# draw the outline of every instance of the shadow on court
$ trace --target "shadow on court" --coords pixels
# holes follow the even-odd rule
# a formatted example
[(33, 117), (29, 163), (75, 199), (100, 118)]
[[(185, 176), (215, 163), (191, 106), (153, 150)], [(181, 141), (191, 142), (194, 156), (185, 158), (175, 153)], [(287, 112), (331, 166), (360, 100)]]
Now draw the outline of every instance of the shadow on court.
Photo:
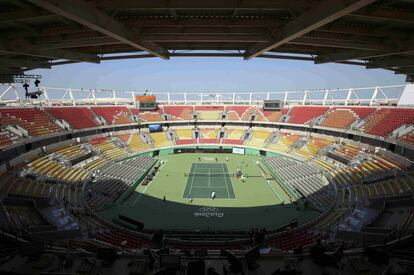
[(120, 214), (139, 221), (143, 223), (145, 229), (152, 230), (160, 229), (171, 230), (190, 230), (213, 231), (242, 231), (249, 230), (253, 228), (261, 228), (274, 229), (285, 225), (293, 219), (297, 219), (300, 224), (308, 221), (318, 216), (320, 214), (310, 209), (304, 210), (300, 207), (292, 205), (275, 205), (255, 207), (225, 207), (203, 206), (169, 201), (167, 196), (166, 201), (161, 199), (147, 195), (142, 195), (138, 202), (134, 206), (116, 205), (100, 213), (114, 221), (118, 218), (118, 214)]

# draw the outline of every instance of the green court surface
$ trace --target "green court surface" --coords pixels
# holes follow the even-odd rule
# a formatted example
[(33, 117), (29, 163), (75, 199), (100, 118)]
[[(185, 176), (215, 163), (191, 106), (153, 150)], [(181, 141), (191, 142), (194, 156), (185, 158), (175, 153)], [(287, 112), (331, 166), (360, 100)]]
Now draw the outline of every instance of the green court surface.
[[(261, 156), (254, 156), (231, 154), (215, 154), (185, 153), (181, 154), (157, 156), (158, 160), (163, 162), (158, 173), (148, 186), (138, 185), (135, 191), (125, 201), (112, 205), (99, 213), (115, 222), (120, 214), (144, 223), (144, 229), (154, 230), (158, 229), (173, 230), (248, 230), (252, 228), (276, 228), (287, 224), (294, 218), (302, 223), (316, 217), (320, 214), (312, 210), (304, 210), (299, 207), (290, 204), (288, 196), (278, 184), (271, 179), (269, 171), (265, 174), (256, 163), (261, 161)], [(245, 183), (233, 176), (237, 169), (241, 169), (247, 177)], [(214, 190), (217, 199), (212, 199), (211, 194)], [(189, 199), (190, 192), (192, 200)]]
[(211, 198), (214, 191), (216, 199), (234, 199), (235, 197), (230, 177), (226, 163), (199, 163), (193, 163), (191, 167), (183, 197), (186, 198)]

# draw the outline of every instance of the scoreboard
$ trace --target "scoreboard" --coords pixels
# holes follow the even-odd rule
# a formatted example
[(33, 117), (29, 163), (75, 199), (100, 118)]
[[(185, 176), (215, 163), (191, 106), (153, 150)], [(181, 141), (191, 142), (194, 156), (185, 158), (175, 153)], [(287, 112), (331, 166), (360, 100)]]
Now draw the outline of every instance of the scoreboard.
[(152, 111), (157, 109), (157, 102), (155, 101), (137, 101), (136, 103), (138, 110), (147, 111)]
[(281, 100), (264, 100), (263, 103), (263, 109), (266, 111), (280, 111), (282, 107), (282, 104)]
[(138, 110), (147, 111), (152, 111), (157, 109), (157, 106), (156, 97), (152, 95), (139, 95), (141, 96), (136, 96), (136, 103)]

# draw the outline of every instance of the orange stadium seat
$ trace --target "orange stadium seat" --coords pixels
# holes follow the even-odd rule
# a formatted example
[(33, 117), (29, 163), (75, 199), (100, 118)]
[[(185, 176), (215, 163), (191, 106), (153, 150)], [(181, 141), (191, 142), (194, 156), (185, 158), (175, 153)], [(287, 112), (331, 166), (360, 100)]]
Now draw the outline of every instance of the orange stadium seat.
[(321, 126), (329, 127), (334, 128), (340, 128), (345, 129), (347, 128), (355, 121), (356, 117), (354, 113), (350, 110), (342, 109), (335, 109), (328, 112), (326, 119), (322, 122)]

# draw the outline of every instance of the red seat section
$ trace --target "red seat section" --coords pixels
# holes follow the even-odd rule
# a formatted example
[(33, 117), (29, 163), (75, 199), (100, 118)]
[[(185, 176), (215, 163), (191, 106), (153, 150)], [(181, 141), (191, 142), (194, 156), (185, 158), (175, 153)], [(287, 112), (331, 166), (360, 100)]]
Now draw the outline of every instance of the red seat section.
[(118, 230), (110, 230), (112, 231), (102, 232), (98, 232), (96, 235), (96, 239), (102, 241), (109, 243), (116, 246), (130, 249), (145, 248), (149, 247), (150, 243), (150, 240), (145, 239), (136, 235), (126, 232)]
[(233, 139), (222, 139), (221, 143), (226, 144), (241, 145), (243, 144), (243, 140)]
[(170, 115), (172, 120), (190, 120), (192, 119), (192, 115), (194, 111), (194, 107), (192, 106), (177, 106), (166, 105), (162, 106), (162, 108), (164, 111), (164, 113)]
[(287, 251), (296, 249), (297, 248), (314, 243), (321, 236), (317, 235), (319, 234), (309, 233), (305, 231), (300, 231), (298, 232), (294, 232), (290, 234), (271, 240), (268, 242), (272, 245), (271, 246), (279, 248), (279, 249)]
[(365, 132), (373, 135), (384, 136), (384, 137), (388, 135), (398, 128), (405, 124), (414, 124), (414, 109), (398, 108), (382, 108), (375, 111), (375, 113), (369, 117), (366, 123), (363, 127), (363, 129)]
[(352, 107), (351, 109), (360, 119), (364, 119), (368, 116), (375, 111), (375, 108), (369, 107)]
[(193, 144), (197, 143), (195, 139), (184, 139), (180, 140), (176, 140), (176, 144), (178, 145), (182, 145)]
[(56, 132), (63, 130), (57, 126), (52, 120), (46, 112), (37, 108), (2, 108), (0, 111), (1, 116), (0, 118), (0, 122), (7, 125), (17, 125), (23, 128), (28, 131), (31, 136), (39, 136)]
[(92, 110), (98, 115), (102, 117), (106, 120), (108, 125), (117, 124), (128, 124), (132, 122), (130, 118), (129, 117), (129, 113), (130, 115), (128, 108), (124, 106), (107, 106), (103, 107), (92, 107)]
[(246, 111), (246, 110), (250, 108), (250, 106), (240, 106), (234, 105), (236, 106), (226, 106), (225, 110), (226, 110), (228, 120), (240, 120), (243, 115)]
[(164, 121), (164, 117), (163, 119), (162, 114), (159, 109), (159, 111), (144, 111), (146, 112), (139, 111), (138, 115), (140, 119), (147, 122), (151, 122)]
[[(260, 113), (266, 118), (265, 120), (272, 122), (278, 122), (282, 114), (280, 111), (266, 111), (262, 109), (264, 108), (260, 108)], [(261, 118), (259, 115), (258, 121), (264, 121), (259, 118)]]
[(291, 108), (290, 114), (289, 123), (299, 124), (303, 124), (308, 123), (312, 120), (322, 115), (329, 109), (328, 107), (310, 106), (295, 106)]
[(224, 106), (214, 106), (216, 105), (208, 106), (202, 106), (204, 105), (197, 106), (196, 104), (195, 109), (195, 111), (219, 111), (224, 112)]
[(217, 139), (199, 139), (199, 143), (201, 143), (205, 144), (210, 143), (208, 144), (215, 143), (213, 144), (219, 143), (219, 140)]
[(90, 128), (99, 126), (97, 122), (94, 117), (94, 115), (90, 109), (86, 107), (53, 107), (45, 109), (55, 117), (59, 119), (63, 119), (71, 125), (74, 129)]

